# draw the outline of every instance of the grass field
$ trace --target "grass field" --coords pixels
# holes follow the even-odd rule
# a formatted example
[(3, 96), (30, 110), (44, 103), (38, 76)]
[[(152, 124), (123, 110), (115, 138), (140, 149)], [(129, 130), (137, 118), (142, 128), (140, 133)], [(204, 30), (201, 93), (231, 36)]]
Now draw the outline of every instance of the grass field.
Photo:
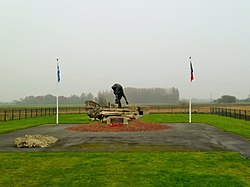
[[(49, 116), (45, 116), (34, 118), (30, 118), (26, 119), (16, 120), (4, 122), (0, 122), (0, 134), (22, 129), (40, 125), (49, 124), (55, 124), (56, 120), (56, 119), (55, 115), (51, 115)], [(90, 121), (89, 117), (85, 114), (62, 114), (60, 115), (59, 116), (59, 123), (64, 124), (85, 124), (90, 122)]]
[(250, 186), (250, 162), (241, 157), (237, 154), (233, 153), (214, 152), (206, 153), (182, 153), (167, 152), (163, 153), (14, 153), (0, 153), (0, 164), (0, 186), (94, 186), (106, 186), (110, 187), (115, 186), (155, 186), (159, 187), (164, 186), (220, 186), (232, 187), (239, 186)]
[[(250, 161), (242, 157), (238, 154), (229, 152), (149, 152), (136, 152), (126, 153), (122, 152), (108, 153), (75, 152), (55, 153), (44, 153), (0, 153), (0, 186), (101, 186), (158, 186), (156, 187), (165, 186), (225, 186), (250, 186)], [(206, 123), (248, 137), (250, 125), (249, 122), (218, 116), (195, 114), (193, 117), (193, 122), (197, 122)], [(4, 122), (0, 123), (0, 134), (9, 131), (13, 131), (22, 128), (55, 122), (55, 116), (45, 116), (37, 118)], [(167, 123), (187, 122), (188, 118), (187, 114), (153, 114), (143, 116), (141, 120)], [(78, 114), (66, 114), (59, 117), (61, 123), (89, 123), (89, 119), (86, 115)]]

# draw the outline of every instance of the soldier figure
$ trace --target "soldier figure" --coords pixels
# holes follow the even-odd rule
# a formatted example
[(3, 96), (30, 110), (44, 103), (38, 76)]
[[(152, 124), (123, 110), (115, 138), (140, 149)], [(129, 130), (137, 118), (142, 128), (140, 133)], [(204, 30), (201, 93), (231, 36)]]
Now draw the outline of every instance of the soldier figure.
[(120, 101), (123, 96), (126, 102), (126, 104), (129, 104), (123, 91), (123, 89), (121, 85), (116, 83), (116, 84), (113, 85), (112, 88), (115, 95), (116, 96), (115, 103), (118, 104), (118, 108), (121, 108), (121, 101)]

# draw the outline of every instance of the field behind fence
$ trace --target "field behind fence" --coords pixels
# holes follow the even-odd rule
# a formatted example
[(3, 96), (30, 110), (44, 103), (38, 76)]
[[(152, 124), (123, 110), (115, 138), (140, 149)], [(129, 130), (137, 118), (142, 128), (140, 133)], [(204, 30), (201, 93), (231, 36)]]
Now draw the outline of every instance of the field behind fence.
[[(183, 106), (153, 106), (149, 107), (149, 112), (152, 113), (188, 113), (189, 111), (189, 107)], [(192, 109), (192, 113), (210, 113), (210, 106), (193, 106)]]

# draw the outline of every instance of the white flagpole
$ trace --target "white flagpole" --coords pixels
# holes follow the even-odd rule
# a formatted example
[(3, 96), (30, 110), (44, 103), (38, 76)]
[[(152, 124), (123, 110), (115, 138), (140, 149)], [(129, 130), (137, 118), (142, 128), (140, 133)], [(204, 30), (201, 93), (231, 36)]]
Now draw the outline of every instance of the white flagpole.
[(58, 107), (59, 103), (58, 102), (58, 92), (59, 88), (60, 76), (60, 71), (58, 62), (58, 58), (57, 61), (57, 80), (58, 78), (57, 83), (57, 90), (56, 105), (56, 125), (60, 124), (59, 123), (58, 117), (59, 118), (58, 116), (59, 112)]
[(58, 125), (58, 96), (57, 94), (56, 101), (57, 108), (56, 119), (56, 125)]
[(189, 105), (189, 122), (191, 125), (192, 121), (192, 106), (191, 101), (192, 103), (191, 94), (192, 96), (191, 91), (191, 82), (190, 85), (190, 92)]

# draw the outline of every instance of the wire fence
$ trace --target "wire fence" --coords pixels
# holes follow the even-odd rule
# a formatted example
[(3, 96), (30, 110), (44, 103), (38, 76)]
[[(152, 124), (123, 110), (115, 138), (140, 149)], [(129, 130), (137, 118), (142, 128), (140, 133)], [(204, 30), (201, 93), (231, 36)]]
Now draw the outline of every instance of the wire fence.
[[(45, 116), (52, 115), (56, 115), (56, 108), (21, 108), (23, 109), (17, 108), (19, 109), (0, 109), (0, 122), (4, 122), (12, 120), (17, 120)], [(203, 114), (210, 114), (223, 116), (240, 119), (245, 120), (250, 120), (250, 110), (243, 110), (227, 108), (222, 108), (205, 106), (199, 107), (201, 106), (197, 106), (192, 107), (192, 113)], [(158, 106), (160, 107), (147, 107), (148, 113), (187, 113), (189, 112), (189, 108), (184, 106), (184, 107), (180, 106), (164, 107)], [(59, 114), (84, 114), (87, 112), (86, 111), (85, 107), (60, 107), (59, 110)]]
[[(56, 108), (27, 108), (23, 109), (16, 109), (0, 110), (0, 121), (7, 122), (5, 121), (16, 120), (31, 118), (39, 117), (43, 116), (54, 115), (56, 114)], [(81, 114), (86, 113), (86, 111), (84, 107), (60, 107), (59, 110), (59, 114)]]
[(233, 118), (240, 119), (248, 121), (250, 120), (250, 110), (243, 110), (227, 108), (222, 108), (212, 107), (210, 110), (210, 114), (212, 114), (222, 116), (229, 117)]

